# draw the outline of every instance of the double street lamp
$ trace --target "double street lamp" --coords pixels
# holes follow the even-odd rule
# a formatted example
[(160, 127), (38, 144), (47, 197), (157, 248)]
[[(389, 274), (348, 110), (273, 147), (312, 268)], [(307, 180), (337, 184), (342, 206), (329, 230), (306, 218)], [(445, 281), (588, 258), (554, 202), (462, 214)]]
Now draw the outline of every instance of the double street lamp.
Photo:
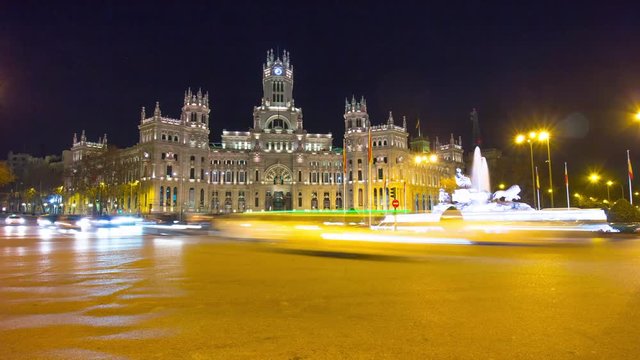
[(533, 145), (533, 140), (537, 137), (537, 133), (532, 131), (526, 136), (523, 134), (518, 134), (515, 139), (516, 144), (522, 144), (526, 141), (529, 145), (530, 149), (530, 166), (531, 164), (532, 188), (533, 190), (532, 195), (534, 202), (534, 207), (537, 208), (540, 206), (536, 203), (535, 188), (535, 180), (534, 165), (532, 145)]
[[(527, 135), (523, 134), (518, 134), (515, 139), (516, 144), (523, 144), (525, 141), (529, 144), (530, 150), (531, 172), (532, 176), (532, 187), (535, 193), (536, 184), (534, 171), (533, 148), (533, 142), (535, 141), (546, 142), (547, 152), (547, 160), (549, 176), (549, 187), (548, 192), (550, 196), (551, 207), (554, 207), (554, 198), (552, 178), (552, 167), (550, 151), (550, 133), (544, 129), (540, 131), (530, 131)], [(538, 200), (537, 208), (542, 207)], [(534, 205), (535, 203), (535, 195), (534, 197)]]

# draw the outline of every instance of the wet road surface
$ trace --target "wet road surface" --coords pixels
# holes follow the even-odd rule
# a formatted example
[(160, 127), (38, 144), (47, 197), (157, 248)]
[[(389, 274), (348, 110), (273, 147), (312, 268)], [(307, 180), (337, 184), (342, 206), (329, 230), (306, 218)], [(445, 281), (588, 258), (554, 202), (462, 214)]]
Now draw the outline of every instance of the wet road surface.
[(209, 235), (187, 236), (103, 236), (80, 234), (38, 233), (35, 227), (0, 229), (0, 359), (289, 359), (398, 358), (409, 359), (630, 359), (640, 357), (640, 240), (627, 236), (599, 238), (595, 233), (590, 241), (538, 246), (498, 246), (425, 244), (372, 244), (353, 246), (347, 243), (261, 242), (231, 240)]

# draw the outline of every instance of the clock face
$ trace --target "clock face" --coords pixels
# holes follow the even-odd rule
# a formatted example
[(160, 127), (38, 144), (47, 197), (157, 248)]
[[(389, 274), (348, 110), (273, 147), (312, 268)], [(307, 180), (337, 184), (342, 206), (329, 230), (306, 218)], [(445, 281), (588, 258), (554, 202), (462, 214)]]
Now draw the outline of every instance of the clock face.
[(279, 66), (277, 66), (273, 68), (273, 74), (279, 76), (283, 74), (283, 68)]

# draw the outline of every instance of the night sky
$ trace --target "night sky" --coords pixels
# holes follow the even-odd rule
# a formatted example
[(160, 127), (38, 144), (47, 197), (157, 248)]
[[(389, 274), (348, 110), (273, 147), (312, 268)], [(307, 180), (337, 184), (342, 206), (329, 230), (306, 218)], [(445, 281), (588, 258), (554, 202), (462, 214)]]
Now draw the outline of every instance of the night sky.
[(636, 173), (640, 173), (640, 124), (633, 124), (631, 114), (640, 102), (640, 8), (636, 5), (617, 6), (595, 2), (545, 2), (465, 3), (437, 2), (420, 5), (398, 2), (312, 2), (239, 2), (160, 2), (129, 1), (43, 2), (17, 1), (0, 3), (0, 155), (12, 150), (40, 155), (60, 152), (70, 146), (73, 134), (85, 129), (91, 141), (107, 132), (109, 142), (123, 148), (137, 143), (140, 106), (146, 106), (149, 115), (158, 100), (164, 115), (178, 118), (185, 88), (208, 90), (212, 99), (211, 142), (219, 142), (221, 129), (248, 130), (253, 107), (259, 104), (261, 95), (261, 69), (267, 49), (289, 50), (295, 70), (295, 105), (302, 107), (308, 132), (333, 132), (335, 146), (342, 146), (344, 98), (366, 96), (373, 124), (384, 123), (391, 109), (398, 125), (405, 114), (412, 132), (419, 116), (425, 134), (447, 140), (452, 131), (470, 151), (471, 135), (470, 110), (478, 108), (485, 147), (501, 147), (506, 153), (528, 155), (511, 144), (516, 131), (547, 125), (553, 130), (552, 154), (558, 175), (565, 160), (576, 173), (586, 173), (588, 167), (601, 168), (620, 179), (625, 177), (626, 150), (630, 148)]

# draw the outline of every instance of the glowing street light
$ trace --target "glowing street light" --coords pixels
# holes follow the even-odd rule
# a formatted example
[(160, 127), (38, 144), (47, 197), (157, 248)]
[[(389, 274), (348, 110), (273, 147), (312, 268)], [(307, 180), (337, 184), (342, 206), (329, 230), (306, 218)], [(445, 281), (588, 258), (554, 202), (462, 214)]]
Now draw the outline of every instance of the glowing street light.
[[(515, 144), (523, 144), (525, 141), (529, 144), (530, 150), (531, 176), (532, 176), (532, 194), (536, 194), (535, 193), (535, 182), (534, 165), (532, 145), (533, 140), (537, 137), (537, 133), (532, 131), (526, 136), (523, 134), (518, 134), (515, 138)], [(534, 207), (538, 208), (540, 204), (536, 204), (536, 199), (535, 195), (533, 195)]]
[(414, 161), (416, 165), (422, 164), (433, 163), (437, 163), (438, 159), (437, 155), (433, 154), (429, 155), (427, 155), (421, 156), (419, 155), (415, 156)]
[(607, 188), (607, 199), (610, 203), (610, 186), (613, 185), (613, 181), (609, 180), (606, 182)]

